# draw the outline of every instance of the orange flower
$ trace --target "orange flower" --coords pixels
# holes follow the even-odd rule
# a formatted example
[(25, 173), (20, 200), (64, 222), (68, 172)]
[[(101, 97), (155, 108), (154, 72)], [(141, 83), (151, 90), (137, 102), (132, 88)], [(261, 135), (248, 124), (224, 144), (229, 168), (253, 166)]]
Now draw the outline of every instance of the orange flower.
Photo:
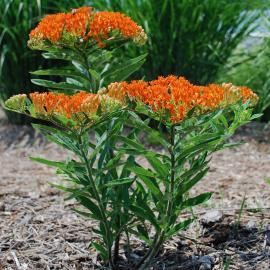
[(243, 87), (237, 87), (230, 85), (223, 85), (211, 84), (207, 86), (197, 86), (192, 84), (184, 78), (170, 75), (172, 76), (160, 77), (156, 80), (150, 82), (146, 82), (141, 80), (137, 81), (116, 83), (110, 85), (105, 93), (109, 96), (118, 100), (124, 103), (125, 96), (147, 105), (152, 109), (152, 111), (163, 118), (169, 113), (170, 120), (175, 123), (180, 122), (184, 119), (189, 111), (194, 108), (197, 115), (215, 110), (216, 109), (233, 104), (242, 98), (244, 103), (249, 99), (256, 101), (257, 96), (250, 89)]
[(80, 7), (82, 8), (72, 10), (72, 13), (66, 14), (65, 29), (65, 31), (76, 37), (80, 37), (85, 38), (87, 29), (92, 13), (92, 8), (90, 7)]
[[(34, 110), (37, 115), (45, 116), (43, 117), (47, 118), (59, 115), (79, 121), (87, 118), (91, 120), (95, 119), (100, 116), (97, 115), (99, 107), (101, 110), (100, 112), (105, 114), (116, 110), (123, 106), (119, 101), (106, 95), (95, 94), (84, 92), (80, 92), (70, 96), (63, 94), (50, 92), (40, 93), (36, 92), (30, 94), (30, 98), (33, 104)], [(14, 102), (12, 99), (11, 101), (12, 105)], [(15, 99), (18, 100), (18, 98)]]
[(53, 43), (57, 42), (60, 38), (62, 34), (63, 30), (66, 20), (66, 14), (64, 13), (57, 13), (59, 14), (48, 15), (43, 18), (36, 28), (31, 31), (29, 36), (30, 40), (34, 38), (39, 39), (48, 40), (52, 42)]
[[(56, 114), (60, 114), (70, 119), (74, 113), (82, 112), (81, 107), (84, 102), (90, 98), (96, 97), (98, 95), (84, 92), (80, 92), (71, 96), (68, 96), (64, 94), (54, 93), (50, 92), (44, 93), (39, 93), (30, 93), (30, 97), (33, 103), (36, 113), (46, 115), (50, 115), (54, 113)], [(96, 100), (95, 105), (96, 110), (92, 110), (92, 113), (95, 113), (97, 111), (98, 105), (96, 107)]]
[[(102, 46), (104, 45), (103, 40), (109, 39), (111, 35), (112, 31), (116, 30), (120, 32), (121, 36), (125, 38), (132, 38), (134, 39), (140, 36), (146, 40), (146, 35), (143, 34), (144, 30), (139, 26), (129, 17), (125, 15), (118, 12), (111, 12), (103, 11), (101, 12), (97, 12), (94, 16), (90, 23), (90, 30), (87, 36), (94, 38), (99, 45)], [(142, 40), (138, 40), (139, 43)]]
[(256, 105), (258, 101), (258, 97), (252, 90), (247, 87), (243, 86), (241, 86), (240, 88), (239, 86), (240, 92), (244, 102), (248, 101), (246, 100), (252, 100), (250, 101), (254, 104), (252, 105)]
[(129, 39), (133, 39), (134, 42), (138, 44), (144, 44), (147, 38), (142, 27), (138, 26), (132, 19), (118, 12), (109, 12), (105, 11), (101, 12), (94, 12), (91, 7), (80, 7), (82, 8), (75, 9), (70, 13), (61, 13), (45, 16), (40, 22), (37, 27), (30, 32), (30, 39), (28, 43), (30, 48), (37, 49), (41, 49), (47, 46), (46, 41), (53, 43), (51, 44), (70, 45), (74, 42), (73, 38), (78, 39), (82, 42), (86, 42), (90, 39), (96, 41), (100, 47), (106, 46), (104, 42), (112, 36), (112, 31), (118, 31), (118, 37)]

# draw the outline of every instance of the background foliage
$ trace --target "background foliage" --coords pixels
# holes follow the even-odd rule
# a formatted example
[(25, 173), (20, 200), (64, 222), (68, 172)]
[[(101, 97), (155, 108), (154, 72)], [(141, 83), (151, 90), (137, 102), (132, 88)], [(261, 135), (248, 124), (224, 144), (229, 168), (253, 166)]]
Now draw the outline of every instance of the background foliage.
[(263, 23), (262, 27), (262, 31), (258, 33), (251, 39), (249, 43), (244, 46), (237, 48), (234, 54), (230, 59), (225, 67), (220, 73), (220, 81), (229, 81), (237, 85), (245, 85), (253, 89), (261, 97), (257, 106), (257, 112), (264, 112), (264, 116), (261, 118), (264, 122), (270, 119), (270, 72), (269, 68), (270, 62), (270, 22), (269, 15), (266, 14), (262, 18)]
[(101, 0), (99, 1), (92, 1), (93, 6), (99, 9), (107, 9), (123, 11), (129, 15), (136, 21), (143, 25), (149, 35), (148, 54), (149, 52), (148, 60), (141, 71), (141, 76), (146, 75), (147, 79), (153, 79), (160, 75), (166, 75), (171, 74), (182, 75), (194, 83), (199, 83), (203, 84), (211, 82), (215, 80), (219, 69), (226, 61), (238, 44), (256, 27), (255, 22), (259, 15), (259, 10), (260, 5), (255, 1), (239, 0), (241, 1), (215, 0), (148, 0), (127, 0), (123, 1), (115, 0)]

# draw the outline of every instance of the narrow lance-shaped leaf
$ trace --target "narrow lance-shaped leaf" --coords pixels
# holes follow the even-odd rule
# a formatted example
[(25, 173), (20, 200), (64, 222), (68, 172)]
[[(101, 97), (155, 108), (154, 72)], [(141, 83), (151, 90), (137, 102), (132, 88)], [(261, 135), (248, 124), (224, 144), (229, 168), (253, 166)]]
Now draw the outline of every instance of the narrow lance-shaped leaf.
[(192, 198), (190, 198), (183, 202), (182, 206), (180, 207), (183, 208), (192, 207), (203, 203), (207, 201), (211, 198), (212, 194), (213, 193), (208, 192), (206, 193), (204, 193)]
[(194, 220), (195, 219), (188, 219), (184, 221), (179, 223), (171, 228), (166, 234), (166, 237), (169, 238), (177, 233), (182, 230), (186, 229)]

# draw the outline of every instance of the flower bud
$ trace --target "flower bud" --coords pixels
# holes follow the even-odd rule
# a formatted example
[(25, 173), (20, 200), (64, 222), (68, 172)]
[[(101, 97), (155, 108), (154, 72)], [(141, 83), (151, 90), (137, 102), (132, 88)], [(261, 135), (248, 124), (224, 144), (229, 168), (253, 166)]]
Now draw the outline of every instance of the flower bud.
[(26, 108), (26, 102), (27, 96), (24, 94), (19, 94), (11, 97), (9, 99), (5, 101), (5, 106), (10, 109), (22, 112), (24, 112)]

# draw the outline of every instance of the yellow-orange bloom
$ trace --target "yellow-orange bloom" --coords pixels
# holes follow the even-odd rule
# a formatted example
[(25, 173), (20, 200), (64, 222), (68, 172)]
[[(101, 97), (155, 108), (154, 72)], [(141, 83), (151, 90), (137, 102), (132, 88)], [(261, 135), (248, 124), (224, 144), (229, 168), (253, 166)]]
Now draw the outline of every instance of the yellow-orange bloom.
[[(129, 17), (119, 12), (113, 12), (103, 11), (101, 12), (97, 12), (93, 17), (90, 23), (90, 30), (87, 37), (92, 37), (97, 41), (100, 46), (104, 46), (103, 40), (109, 39), (113, 31), (119, 31), (122, 37), (134, 39), (138, 43), (146, 41), (146, 35), (143, 34), (144, 30), (139, 26)], [(140, 37), (144, 40), (136, 40)]]
[[(82, 112), (81, 107), (84, 102), (90, 98), (96, 97), (96, 94), (93, 94), (84, 92), (80, 92), (71, 96), (68, 96), (64, 94), (51, 92), (41, 93), (36, 92), (30, 94), (30, 100), (31, 98), (36, 113), (47, 116), (53, 114), (59, 114), (64, 116), (70, 119), (74, 113)], [(92, 113), (95, 113), (97, 111), (98, 105), (95, 104), (96, 111), (92, 110)]]
[(104, 47), (107, 40), (113, 37), (118, 37), (126, 39), (131, 39), (136, 43), (140, 45), (146, 43), (147, 37), (142, 27), (136, 24), (130, 17), (118, 12), (108, 12), (106, 11), (96, 12), (90, 7), (80, 7), (82, 8), (75, 9), (70, 13), (59, 13), (45, 16), (39, 23), (37, 27), (30, 32), (28, 46), (34, 49), (41, 49), (47, 46), (50, 46), (50, 43), (62, 46), (67, 44), (71, 45), (76, 39), (82, 42), (86, 42), (90, 40), (97, 42), (100, 47)]
[(100, 107), (100, 113), (109, 113), (121, 107), (121, 103), (117, 100), (109, 97), (110, 96), (84, 92), (80, 92), (70, 96), (60, 93), (56, 93), (50, 92), (40, 93), (36, 92), (30, 94), (30, 98), (32, 102), (34, 110), (37, 116), (39, 115), (49, 119), (52, 116), (63, 116), (66, 118), (71, 118), (75, 120), (83, 119), (87, 118), (92, 120), (98, 118), (98, 111)]
[(216, 109), (225, 107), (235, 103), (241, 99), (245, 102), (248, 100), (252, 100), (254, 106), (258, 99), (256, 94), (246, 87), (236, 87), (229, 84), (220, 85), (214, 84), (210, 84), (207, 86), (201, 86), (193, 85), (183, 77), (169, 76), (167, 77), (160, 77), (156, 80), (148, 82), (140, 80), (129, 83), (125, 82), (115, 83), (109, 85), (107, 91), (105, 91), (106, 95), (116, 99), (123, 103), (126, 96), (136, 101), (144, 104), (150, 106), (153, 112), (162, 117), (165, 117), (169, 114), (170, 121), (175, 123), (180, 122), (184, 119), (189, 111), (195, 107), (195, 114), (200, 114), (212, 111)]

